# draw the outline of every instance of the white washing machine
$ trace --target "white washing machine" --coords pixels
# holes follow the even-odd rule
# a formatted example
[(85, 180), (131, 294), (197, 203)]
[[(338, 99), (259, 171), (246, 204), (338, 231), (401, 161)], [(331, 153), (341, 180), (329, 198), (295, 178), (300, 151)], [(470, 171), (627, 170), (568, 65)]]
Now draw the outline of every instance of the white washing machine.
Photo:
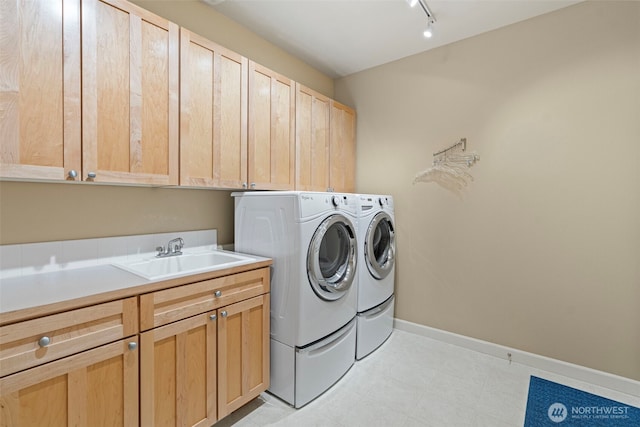
[(352, 194), (343, 194), (283, 191), (232, 193), (235, 200), (235, 251), (273, 258), (271, 281), (271, 371), (269, 391), (298, 409), (327, 390), (345, 374), (355, 362), (357, 283), (357, 197)]
[(360, 194), (358, 198), (359, 205), (358, 216), (358, 239), (359, 243), (358, 258), (357, 336), (356, 359), (361, 359), (377, 349), (391, 334), (393, 329), (394, 307), (395, 299), (394, 294), (395, 278), (395, 224), (393, 198), (388, 195), (366, 195)]

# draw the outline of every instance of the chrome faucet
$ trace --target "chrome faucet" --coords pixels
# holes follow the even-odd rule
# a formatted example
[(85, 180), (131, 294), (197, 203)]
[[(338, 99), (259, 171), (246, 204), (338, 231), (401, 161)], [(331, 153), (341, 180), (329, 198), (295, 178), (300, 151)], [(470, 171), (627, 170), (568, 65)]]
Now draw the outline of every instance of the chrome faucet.
[(169, 241), (165, 251), (165, 248), (161, 246), (157, 247), (158, 254), (155, 256), (159, 258), (182, 255), (181, 249), (184, 247), (184, 242), (182, 238), (178, 237)]

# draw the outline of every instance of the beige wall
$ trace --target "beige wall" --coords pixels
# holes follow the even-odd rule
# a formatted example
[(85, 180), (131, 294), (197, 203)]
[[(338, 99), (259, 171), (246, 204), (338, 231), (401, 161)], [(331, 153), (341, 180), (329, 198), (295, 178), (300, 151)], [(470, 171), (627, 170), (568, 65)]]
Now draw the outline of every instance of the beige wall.
[(233, 243), (233, 201), (228, 191), (112, 186), (89, 184), (72, 184), (0, 182), (0, 244), (7, 244), (91, 238), (111, 236), (208, 229), (218, 229), (218, 244)]
[(302, 61), (263, 39), (245, 27), (217, 12), (211, 7), (199, 0), (133, 0), (132, 2), (152, 12), (176, 23), (217, 43), (319, 92), (329, 97), (334, 97), (334, 83), (332, 79)]
[[(396, 314), (399, 318), (640, 380), (640, 2), (587, 2), (341, 79), (336, 82), (336, 98), (355, 106), (358, 112), (357, 191), (390, 193), (395, 196), (398, 252)], [(413, 176), (431, 165), (432, 153), (462, 138), (467, 136), (470, 150), (479, 152), (481, 160), (471, 171), (476, 179), (461, 199), (433, 183), (412, 185)]]

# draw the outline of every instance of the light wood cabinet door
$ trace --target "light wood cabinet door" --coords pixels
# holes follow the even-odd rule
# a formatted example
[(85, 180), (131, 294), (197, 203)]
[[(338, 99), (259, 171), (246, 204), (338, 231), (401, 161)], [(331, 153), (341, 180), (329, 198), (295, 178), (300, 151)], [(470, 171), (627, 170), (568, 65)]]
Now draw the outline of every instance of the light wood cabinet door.
[(64, 180), (72, 170), (81, 175), (80, 68), (80, 0), (1, 0), (0, 5), (0, 98), (0, 176), (7, 178), (22, 178)]
[(187, 186), (242, 189), (247, 187), (247, 111), (248, 65), (247, 59), (183, 28), (181, 34), (180, 67), (181, 71), (180, 90), (180, 184)]
[(269, 326), (270, 316), (269, 294), (265, 294), (222, 308), (218, 310), (218, 417), (222, 418), (252, 400), (269, 387), (269, 378), (270, 350), (269, 346), (270, 332)]
[(249, 189), (278, 190), (293, 190), (295, 186), (295, 88), (294, 81), (278, 74), (250, 60), (249, 63), (248, 164)]
[(136, 343), (135, 339), (119, 341), (11, 375), (0, 379), (0, 426), (27, 427), (46, 425), (52, 427), (83, 426), (138, 426), (138, 350), (130, 343)]
[(356, 124), (356, 115), (354, 110), (335, 101), (331, 101), (330, 132), (330, 187), (332, 191), (353, 193), (355, 192), (356, 140), (355, 134)]
[(179, 106), (178, 102), (179, 70), (179, 26), (123, 0), (82, 0), (82, 109), (83, 179), (96, 181), (162, 185), (178, 185), (178, 135)]
[(215, 311), (199, 315), (145, 332), (141, 334), (141, 399), (141, 426), (211, 426), (216, 420), (216, 326)]
[(329, 159), (330, 137), (329, 127), (330, 121), (330, 102), (329, 98), (296, 82), (296, 160), (295, 164), (296, 176), (296, 190), (311, 191), (327, 191), (329, 187)]

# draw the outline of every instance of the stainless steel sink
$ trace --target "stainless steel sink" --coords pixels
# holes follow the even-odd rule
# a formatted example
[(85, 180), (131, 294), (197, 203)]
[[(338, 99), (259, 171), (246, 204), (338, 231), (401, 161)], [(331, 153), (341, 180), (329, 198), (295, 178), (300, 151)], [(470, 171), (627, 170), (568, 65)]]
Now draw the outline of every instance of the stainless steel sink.
[(179, 256), (160, 258), (153, 258), (125, 263), (113, 264), (114, 266), (150, 280), (161, 279), (225, 268), (253, 261), (253, 259), (241, 255), (215, 251), (202, 253), (184, 254)]

